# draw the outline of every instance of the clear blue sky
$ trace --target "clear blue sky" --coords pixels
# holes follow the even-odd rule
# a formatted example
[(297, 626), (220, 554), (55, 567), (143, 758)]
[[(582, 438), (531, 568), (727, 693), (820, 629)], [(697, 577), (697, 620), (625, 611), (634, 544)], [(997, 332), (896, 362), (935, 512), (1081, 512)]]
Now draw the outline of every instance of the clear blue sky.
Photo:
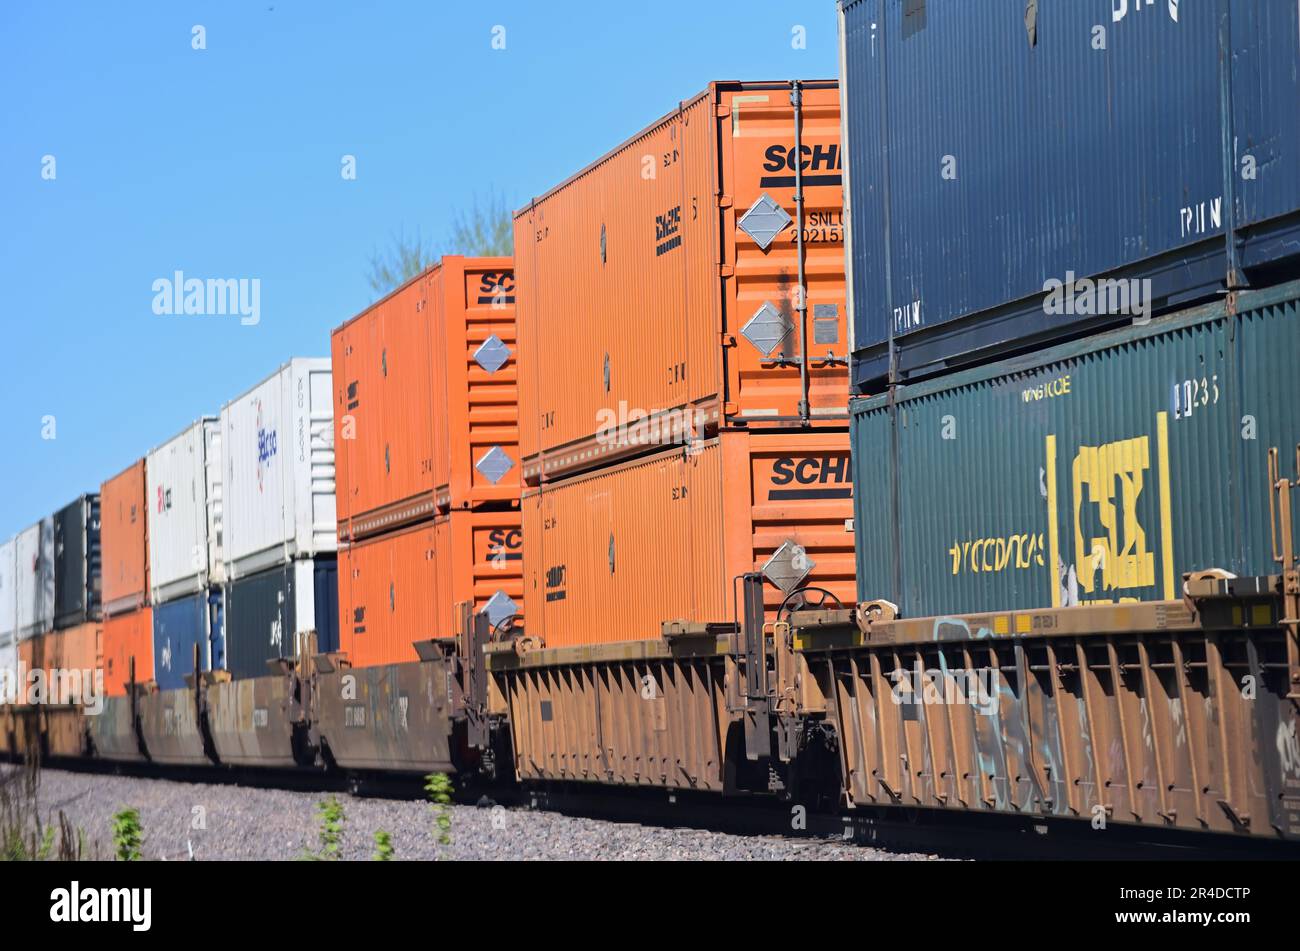
[[(399, 229), (442, 240), (454, 211), (495, 189), (516, 208), (715, 80), (834, 77), (838, 60), (834, 0), (662, 0), (658, 2), (343, 2), (298, 0), (84, 3), (5, 0), (0, 7), (0, 297), (1, 305), (0, 540), (99, 484), (203, 413), (211, 413), (292, 355), (329, 355), (329, 331), (369, 302), (368, 260)], [(261, 324), (251, 328), (230, 317), (155, 316), (152, 283), (180, 269), (193, 278), (261, 278)], [(357, 180), (339, 175), (344, 154), (356, 155)], [(192, 50), (192, 27), (206, 27), (206, 50)], [(792, 48), (793, 26), (806, 27), (806, 49)], [(504, 25), (506, 50), (492, 49), (492, 29)], [(54, 155), (56, 179), (41, 178), (45, 155)], [(55, 440), (41, 438), (45, 416), (55, 417)]]

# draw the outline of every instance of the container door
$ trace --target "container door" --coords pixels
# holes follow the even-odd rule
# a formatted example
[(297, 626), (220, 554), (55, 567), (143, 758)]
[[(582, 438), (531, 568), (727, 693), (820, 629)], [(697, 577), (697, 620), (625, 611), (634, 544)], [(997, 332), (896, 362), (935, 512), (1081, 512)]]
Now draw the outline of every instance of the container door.
[[(808, 359), (811, 420), (845, 425), (847, 418), (847, 349), (842, 169), (838, 91), (833, 88), (803, 88), (800, 121), (801, 159), (796, 163), (795, 116), (790, 88), (748, 89), (725, 93), (722, 101), (730, 107), (730, 135), (722, 135), (723, 192), (733, 198), (732, 206), (724, 212), (724, 252), (736, 278), (725, 282), (726, 332), (736, 340), (727, 350), (729, 399), (738, 414), (749, 422), (798, 420), (801, 396), (800, 359)], [(807, 304), (802, 318), (799, 309), (799, 231), (803, 237), (803, 265)], [(803, 222), (797, 221), (796, 165), (801, 169), (804, 198)], [(807, 354), (801, 352), (801, 319), (806, 332)]]

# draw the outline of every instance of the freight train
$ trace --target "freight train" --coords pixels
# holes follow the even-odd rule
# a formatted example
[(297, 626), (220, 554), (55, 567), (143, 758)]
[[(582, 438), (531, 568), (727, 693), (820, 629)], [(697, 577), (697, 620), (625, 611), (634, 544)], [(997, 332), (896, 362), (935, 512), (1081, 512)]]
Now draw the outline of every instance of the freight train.
[[(717, 82), (516, 213), (514, 258), (448, 257), (333, 331), (330, 360), (298, 359), (0, 549), (0, 669), (19, 672), (0, 711), (0, 750), (12, 756), (300, 770), (481, 773), (502, 781), (626, 786), (824, 802), (847, 808), (951, 810), (1290, 840), (1300, 837), (1300, 556), (1293, 493), (1300, 476), (1300, 253), (1299, 12), (1293, 0), (1124, 8), (1099, 0), (1068, 5), (841, 0), (842, 81)], [(78, 694), (78, 670), (100, 677)]]

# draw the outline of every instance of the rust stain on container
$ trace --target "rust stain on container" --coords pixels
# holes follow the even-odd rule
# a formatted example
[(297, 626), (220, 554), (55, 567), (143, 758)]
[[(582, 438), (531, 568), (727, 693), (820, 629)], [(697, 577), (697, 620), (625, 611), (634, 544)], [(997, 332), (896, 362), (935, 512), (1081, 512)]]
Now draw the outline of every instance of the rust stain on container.
[(108, 618), (103, 625), (102, 649), (106, 695), (112, 697), (124, 697), (131, 670), (130, 659), (135, 658), (135, 678), (137, 683), (145, 683), (154, 680), (153, 626), (152, 608), (146, 607), (139, 610)]
[(339, 572), (340, 648), (355, 668), (418, 661), (415, 642), (460, 635), (459, 603), (473, 601), (476, 610), (487, 611), (494, 624), (523, 613), (519, 511), (480, 511), (454, 511), (418, 526), (360, 541), (340, 551)]
[(149, 601), (147, 512), (145, 460), (141, 459), (122, 472), (102, 484), (100, 501), (102, 570), (102, 600), (106, 614), (118, 614), (138, 609)]
[(835, 82), (802, 83), (798, 151), (790, 83), (716, 83), (516, 214), (515, 235), (519, 289), (521, 446), (528, 484), (598, 467), (636, 450), (619, 439), (620, 427), (646, 413), (664, 428), (716, 429), (721, 418), (757, 425), (800, 425), (800, 322), (796, 163), (800, 168), (805, 198), (802, 224), (811, 425), (845, 425), (847, 390), (842, 178), (838, 90)]
[(361, 538), (428, 518), (438, 511), (518, 499), (520, 475), (516, 399), (515, 289), (512, 259), (447, 257), (332, 333), (339, 519), (342, 538)]
[(726, 622), (734, 620), (733, 579), (746, 572), (763, 571), (766, 608), (773, 617), (788, 593), (803, 584), (827, 589), (846, 606), (854, 602), (853, 536), (844, 527), (853, 507), (848, 438), (845, 433), (752, 433), (726, 432), (691, 449), (678, 448), (525, 492), (523, 504), (525, 590), (530, 608), (528, 631), (552, 647), (659, 638), (663, 621)]

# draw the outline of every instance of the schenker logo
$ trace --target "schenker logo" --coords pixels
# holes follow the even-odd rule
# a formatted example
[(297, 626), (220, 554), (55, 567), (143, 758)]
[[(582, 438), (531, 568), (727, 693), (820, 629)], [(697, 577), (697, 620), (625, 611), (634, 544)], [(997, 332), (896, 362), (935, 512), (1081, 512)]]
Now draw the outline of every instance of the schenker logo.
[(788, 457), (778, 459), (773, 465), (771, 485), (781, 487), (769, 489), (769, 501), (788, 501), (846, 499), (852, 498), (852, 491), (848, 456), (834, 456), (796, 458)]
[(151, 927), (151, 906), (152, 890), (148, 888), (81, 888), (79, 882), (74, 880), (69, 888), (58, 888), (51, 892), (50, 920), (56, 923), (131, 923), (135, 932), (149, 931)]
[[(838, 144), (818, 144), (813, 146), (803, 144), (799, 151), (801, 157), (802, 182), (804, 186), (842, 185), (842, 168), (841, 151)], [(795, 187), (795, 147), (778, 143), (769, 146), (765, 152), (764, 172), (771, 173), (760, 178), (760, 187)]]
[(480, 282), (477, 303), (501, 307), (515, 303), (515, 281), (513, 272), (487, 272), (483, 274)]

